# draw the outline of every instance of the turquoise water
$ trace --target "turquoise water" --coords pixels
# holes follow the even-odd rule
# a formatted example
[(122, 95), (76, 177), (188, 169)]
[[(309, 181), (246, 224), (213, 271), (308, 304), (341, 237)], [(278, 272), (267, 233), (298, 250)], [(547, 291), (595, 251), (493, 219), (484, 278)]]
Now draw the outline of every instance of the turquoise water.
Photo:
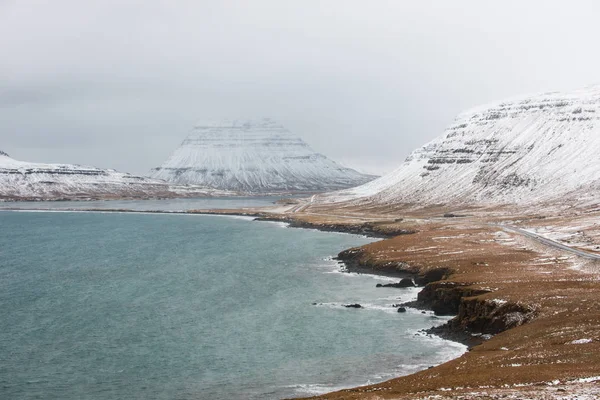
[(25, 202), (0, 202), (0, 209), (16, 209), (29, 210), (33, 209), (64, 210), (107, 209), (123, 209), (139, 211), (153, 211), (157, 210), (166, 211), (183, 211), (197, 209), (218, 209), (272, 206), (274, 202), (282, 198), (277, 196), (269, 197), (217, 197), (187, 198), (163, 200), (106, 200), (84, 201), (47, 201)]
[[(265, 399), (308, 395), (381, 380), (418, 370), (451, 358), (464, 350), (462, 346), (419, 334), (418, 330), (442, 321), (412, 310), (405, 314), (397, 314), (391, 304), (417, 295), (413, 289), (375, 289), (375, 284), (386, 278), (342, 273), (329, 257), (344, 249), (367, 243), (369, 239), (348, 235), (287, 228), (280, 224), (217, 216), (46, 212), (0, 212), (0, 399)], [(341, 304), (360, 302), (366, 309), (346, 309)]]

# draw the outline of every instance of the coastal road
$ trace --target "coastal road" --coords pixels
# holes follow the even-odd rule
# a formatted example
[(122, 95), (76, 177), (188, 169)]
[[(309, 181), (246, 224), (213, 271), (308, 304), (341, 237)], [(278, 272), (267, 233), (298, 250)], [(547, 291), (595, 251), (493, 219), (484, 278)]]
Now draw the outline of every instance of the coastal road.
[(317, 195), (313, 195), (310, 199), (309, 202), (296, 206), (289, 210), (288, 212), (295, 213), (301, 212), (313, 203), (316, 196)]
[(590, 252), (574, 248), (563, 244), (559, 242), (521, 228), (505, 225), (495, 225), (499, 226), (505, 230), (509, 231), (526, 236), (535, 240), (543, 244), (562, 250), (569, 252), (581, 257), (594, 260), (600, 260), (600, 254)]

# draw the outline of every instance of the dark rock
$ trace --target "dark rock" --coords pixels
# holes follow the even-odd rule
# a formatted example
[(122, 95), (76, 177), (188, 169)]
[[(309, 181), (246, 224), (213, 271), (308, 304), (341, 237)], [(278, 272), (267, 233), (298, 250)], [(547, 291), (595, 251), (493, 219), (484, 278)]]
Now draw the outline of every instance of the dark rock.
[(482, 294), (489, 293), (489, 290), (485, 290), (473, 288), (466, 284), (444, 281), (429, 283), (418, 295), (418, 301), (422, 304), (427, 306), (434, 311), (435, 315), (455, 315), (459, 313), (459, 307), (463, 298), (478, 296)]
[(402, 280), (397, 283), (383, 284), (377, 284), (376, 287), (387, 287), (400, 288), (415, 287), (415, 284), (412, 278), (403, 278)]
[(462, 215), (460, 215), (452, 213), (446, 213), (442, 216), (445, 218), (450, 218), (465, 217)]
[(399, 283), (400, 287), (415, 287), (415, 284), (412, 278), (403, 278)]
[(472, 336), (470, 333), (459, 327), (453, 326), (447, 323), (443, 325), (436, 326), (426, 330), (427, 334), (434, 335), (449, 340), (458, 342), (464, 344), (468, 347), (467, 351), (471, 351), (472, 348), (480, 344), (484, 341), (480, 336), (476, 337)]
[(423, 286), (429, 283), (445, 279), (451, 274), (451, 270), (447, 268), (436, 268), (419, 275), (416, 279), (416, 284), (419, 286)]
[(397, 311), (399, 313), (403, 313), (407, 312), (407, 309), (404, 307), (399, 307)]
[(362, 305), (361, 305), (357, 303), (353, 304), (344, 304), (343, 306), (347, 308), (355, 308), (360, 309), (358, 308), (363, 308)]

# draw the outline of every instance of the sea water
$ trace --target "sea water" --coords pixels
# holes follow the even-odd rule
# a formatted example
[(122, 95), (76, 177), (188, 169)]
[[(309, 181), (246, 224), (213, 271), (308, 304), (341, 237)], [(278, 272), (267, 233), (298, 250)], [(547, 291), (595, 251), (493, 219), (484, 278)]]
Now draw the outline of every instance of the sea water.
[[(277, 196), (263, 197), (256, 196), (246, 197), (237, 196), (239, 197), (208, 197), (159, 200), (103, 200), (81, 201), (46, 201), (24, 202), (4, 202), (0, 201), (0, 209), (45, 210), (118, 210), (147, 211), (173, 211), (171, 212), (205, 209), (218, 209), (272, 206), (276, 201), (282, 198)], [(297, 196), (289, 196), (293, 198)]]
[[(121, 214), (61, 212), (0, 212), (0, 399), (263, 399), (305, 396), (347, 387), (376, 382), (443, 362), (465, 351), (463, 346), (425, 335), (418, 331), (444, 321), (416, 310), (400, 313), (391, 305), (415, 297), (417, 289), (374, 288), (376, 284), (389, 278), (343, 273), (332, 257), (340, 251), (372, 241), (364, 237), (291, 228), (279, 223), (257, 222), (241, 218), (193, 215)], [(364, 309), (344, 308), (348, 303), (361, 303)]]

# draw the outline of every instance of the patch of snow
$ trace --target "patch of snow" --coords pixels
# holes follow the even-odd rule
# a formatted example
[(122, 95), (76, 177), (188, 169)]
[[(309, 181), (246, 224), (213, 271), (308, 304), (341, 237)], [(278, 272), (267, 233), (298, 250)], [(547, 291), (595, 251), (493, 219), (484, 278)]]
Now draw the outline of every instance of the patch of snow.
[(585, 339), (580, 339), (574, 340), (569, 344), (587, 344), (593, 342), (593, 339), (587, 338), (583, 338)]
[(588, 383), (600, 381), (600, 376), (593, 376), (595, 377), (581, 378), (577, 379), (573, 381), (570, 381), (570, 383)]

